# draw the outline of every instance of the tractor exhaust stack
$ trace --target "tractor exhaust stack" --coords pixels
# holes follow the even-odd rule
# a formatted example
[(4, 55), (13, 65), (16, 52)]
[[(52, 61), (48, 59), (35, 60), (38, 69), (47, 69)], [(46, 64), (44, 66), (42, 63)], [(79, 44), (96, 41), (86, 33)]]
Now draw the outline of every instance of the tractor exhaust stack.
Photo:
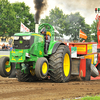
[(38, 28), (39, 24), (35, 24), (35, 33), (38, 33)]

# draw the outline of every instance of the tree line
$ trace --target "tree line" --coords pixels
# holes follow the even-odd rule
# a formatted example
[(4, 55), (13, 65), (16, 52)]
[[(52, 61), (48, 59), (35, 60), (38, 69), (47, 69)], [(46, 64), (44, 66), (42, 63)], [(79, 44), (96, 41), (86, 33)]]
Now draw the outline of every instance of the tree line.
[[(44, 23), (48, 23), (55, 27), (55, 29), (59, 32), (59, 36), (62, 37), (63, 37), (63, 34), (67, 36), (71, 36), (70, 41), (77, 40), (79, 40), (79, 29), (81, 29), (87, 36), (88, 37), (86, 41), (89, 42), (93, 40), (97, 42), (97, 35), (96, 26), (97, 22), (95, 21), (93, 21), (93, 24), (91, 26), (85, 23), (85, 18), (81, 16), (79, 12), (68, 14), (64, 14), (64, 12), (58, 7), (53, 8), (55, 9), (51, 9), (50, 13), (49, 11), (49, 16), (45, 16), (45, 18), (40, 20), (40, 24)], [(21, 22), (30, 29), (31, 33), (32, 32), (35, 30), (34, 15), (29, 12), (30, 11), (30, 7), (25, 4), (24, 2), (20, 2), (12, 3), (8, 2), (8, 0), (0, 0), (0, 36), (4, 36), (6, 37), (14, 35), (14, 33), (19, 33), (20, 31), (20, 26)], [(95, 35), (93, 36), (90, 34), (94, 33)], [(80, 42), (81, 41), (84, 39), (80, 38)], [(55, 33), (56, 37), (58, 34)]]
[(30, 7), (26, 6), (24, 2), (9, 3), (8, 0), (0, 0), (0, 36), (6, 36), (4, 37), (11, 36), (15, 33), (20, 32), (20, 26), (21, 22), (25, 24), (32, 32), (34, 28), (34, 17), (33, 17), (34, 15), (29, 13)]

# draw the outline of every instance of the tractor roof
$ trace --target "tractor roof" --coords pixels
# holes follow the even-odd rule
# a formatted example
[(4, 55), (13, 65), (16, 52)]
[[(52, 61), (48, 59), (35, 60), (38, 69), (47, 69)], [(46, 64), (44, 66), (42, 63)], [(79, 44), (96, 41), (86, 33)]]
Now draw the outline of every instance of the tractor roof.
[(27, 32), (23, 33), (15, 33), (14, 36), (38, 36), (43, 38), (43, 36), (37, 33), (30, 32)]
[(26, 33), (15, 33), (14, 36), (29, 36), (33, 33), (29, 32), (24, 32)]

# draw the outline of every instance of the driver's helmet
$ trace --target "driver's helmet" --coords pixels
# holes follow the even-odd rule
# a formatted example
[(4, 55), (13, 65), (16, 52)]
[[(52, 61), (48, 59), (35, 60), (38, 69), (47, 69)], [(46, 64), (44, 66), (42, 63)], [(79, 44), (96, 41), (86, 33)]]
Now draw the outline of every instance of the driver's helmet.
[[(46, 29), (44, 28), (41, 29), (41, 34), (46, 35)], [(43, 32), (45, 33), (42, 33)]]

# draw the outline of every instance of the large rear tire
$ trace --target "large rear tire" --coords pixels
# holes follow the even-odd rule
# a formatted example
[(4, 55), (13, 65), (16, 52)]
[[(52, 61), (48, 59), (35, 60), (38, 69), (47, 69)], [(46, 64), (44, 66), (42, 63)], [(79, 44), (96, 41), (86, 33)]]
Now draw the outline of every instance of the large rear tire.
[(49, 68), (50, 66), (49, 70), (50, 69), (49, 73), (50, 77), (51, 80), (55, 82), (68, 82), (70, 78), (71, 74), (71, 59), (70, 52), (68, 46), (64, 45), (60, 45), (55, 53), (50, 56), (49, 61)]
[(3, 56), (5, 57), (1, 57), (0, 60), (0, 75), (3, 77), (7, 77), (11, 74), (12, 68), (11, 66), (7, 68), (6, 66), (8, 66), (9, 62), (9, 57)]
[(22, 70), (18, 69), (17, 70), (17, 75), (18, 81), (23, 82), (33, 82), (37, 80), (37, 79), (36, 75), (32, 76), (31, 73), (27, 74), (26, 74), (20, 71)]

